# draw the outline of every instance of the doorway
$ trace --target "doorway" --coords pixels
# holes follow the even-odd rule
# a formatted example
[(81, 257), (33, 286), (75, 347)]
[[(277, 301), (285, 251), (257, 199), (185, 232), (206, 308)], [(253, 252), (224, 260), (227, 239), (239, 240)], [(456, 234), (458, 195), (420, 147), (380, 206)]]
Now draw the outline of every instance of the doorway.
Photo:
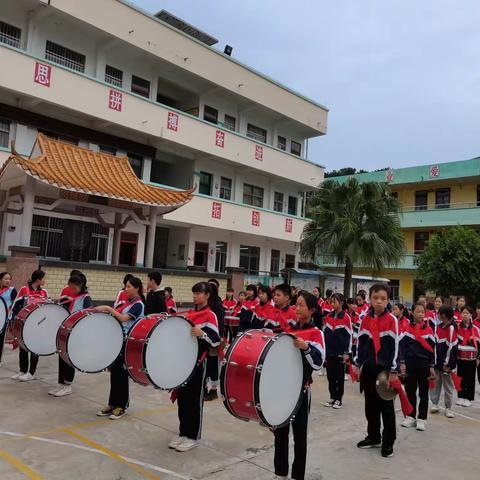
[(209, 244), (201, 242), (195, 242), (194, 259), (194, 266), (206, 271), (208, 262), (208, 256)]
[(136, 264), (138, 241), (138, 233), (122, 232), (121, 235), (120, 245), (119, 260), (119, 265), (135, 266)]

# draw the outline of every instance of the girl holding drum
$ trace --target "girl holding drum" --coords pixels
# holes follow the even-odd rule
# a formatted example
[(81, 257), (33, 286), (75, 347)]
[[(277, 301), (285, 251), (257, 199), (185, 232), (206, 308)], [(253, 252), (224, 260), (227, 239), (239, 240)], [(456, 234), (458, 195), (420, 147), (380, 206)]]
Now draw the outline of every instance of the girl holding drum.
[[(127, 334), (130, 328), (140, 319), (144, 316), (143, 287), (141, 280), (136, 277), (131, 277), (125, 284), (124, 294), (127, 300), (115, 308), (105, 305), (96, 307), (94, 311), (106, 313), (111, 315), (121, 322), (125, 334)], [(125, 415), (129, 404), (129, 376), (124, 363), (124, 353), (123, 350), (110, 368), (110, 392), (108, 406), (97, 412), (97, 416), (107, 416), (113, 420), (119, 419)]]
[[(0, 275), (0, 297), (4, 300), (7, 310), (7, 315), (17, 295), (16, 289), (11, 285), (12, 279), (10, 273), (6, 272), (2, 272)], [(1, 367), (1, 362), (3, 350), (5, 336), (7, 328), (6, 324), (3, 329), (0, 333), (0, 365)]]

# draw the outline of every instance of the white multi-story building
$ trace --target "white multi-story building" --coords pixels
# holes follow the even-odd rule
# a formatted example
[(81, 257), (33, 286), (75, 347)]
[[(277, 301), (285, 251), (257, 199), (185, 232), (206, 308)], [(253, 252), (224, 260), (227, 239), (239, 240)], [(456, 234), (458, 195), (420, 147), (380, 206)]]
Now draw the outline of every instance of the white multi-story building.
[[(2, 163), (10, 156), (10, 141), (14, 139), (17, 153), (28, 158), (39, 133), (95, 151), (128, 157), (133, 170), (143, 182), (176, 191), (197, 187), (190, 202), (174, 211), (157, 217), (155, 236), (148, 235), (148, 211), (140, 209), (135, 221), (123, 222), (129, 213), (92, 197), (82, 199), (75, 205), (47, 208), (49, 192), (35, 192), (31, 233), (22, 235), (22, 214), (8, 207), (9, 193), (5, 193), (0, 255), (8, 254), (8, 246), (27, 242), (40, 248), (40, 256), (61, 260), (224, 272), (226, 267), (242, 267), (254, 275), (298, 266), (300, 235), (305, 224), (304, 205), (306, 192), (314, 190), (323, 179), (323, 167), (306, 159), (309, 139), (326, 133), (328, 109), (239, 62), (212, 46), (215, 39), (164, 12), (155, 17), (121, 0), (2, 0), (0, 9), (0, 159)], [(115, 221), (123, 227), (119, 234), (107, 225)], [(150, 257), (144, 245), (154, 242)], [(74, 247), (69, 233), (74, 228), (76, 237)], [(98, 222), (99, 213), (107, 223)]]

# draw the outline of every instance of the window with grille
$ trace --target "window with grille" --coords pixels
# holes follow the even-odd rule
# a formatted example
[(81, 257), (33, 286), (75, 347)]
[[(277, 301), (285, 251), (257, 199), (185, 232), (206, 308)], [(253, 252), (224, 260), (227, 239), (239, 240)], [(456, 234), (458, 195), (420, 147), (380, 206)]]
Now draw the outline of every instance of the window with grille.
[(300, 156), (301, 154), (301, 144), (295, 141), (291, 140), (291, 153), (295, 155)]
[(93, 224), (91, 240), (90, 245), (89, 260), (99, 262), (106, 262), (107, 258), (107, 251), (108, 243), (109, 229), (102, 226), (98, 224)]
[(85, 70), (86, 56), (62, 46), (48, 40), (47, 39), (46, 46), (45, 59), (64, 66), (70, 69), (83, 73)]
[(283, 193), (278, 192), (274, 192), (274, 211), (281, 212), (283, 212), (283, 205), (284, 197)]
[(0, 43), (3, 43), (12, 46), (16, 48), (20, 48), (21, 34), (21, 29), (7, 23), (0, 21)]
[(261, 142), (266, 143), (267, 139), (267, 130), (264, 129), (248, 123), (247, 128), (247, 137), (254, 139)]
[(247, 184), (244, 184), (243, 199), (243, 203), (254, 206), (259, 207), (263, 207), (264, 190), (263, 188)]
[(224, 177), (221, 177), (220, 192), (220, 198), (228, 200), (231, 200), (232, 196), (232, 179)]
[(0, 147), (7, 148), (8, 148), (9, 144), (10, 132), (10, 121), (6, 119), (0, 118)]
[(286, 151), (287, 141), (286, 137), (278, 136), (277, 141), (277, 147), (280, 149), (284, 151)]
[(236, 118), (232, 116), (226, 114), (224, 118), (224, 127), (232, 131), (236, 131)]
[(105, 82), (120, 88), (122, 88), (123, 84), (123, 72), (120, 70), (108, 65), (106, 65), (105, 76)]
[(149, 98), (150, 94), (150, 83), (149, 81), (139, 77), (132, 75), (132, 77), (131, 92), (140, 95), (144, 97)]
[(260, 247), (240, 245), (240, 258), (239, 267), (245, 269), (245, 273), (250, 274), (258, 274), (259, 269)]
[(271, 260), (270, 269), (271, 273), (279, 273), (280, 271), (280, 251), (278, 250), (272, 249), (271, 252)]
[(285, 256), (285, 268), (295, 268), (295, 255), (287, 254)]
[(127, 153), (131, 167), (138, 178), (142, 178), (142, 174), (143, 158), (142, 156), (132, 153)]
[(64, 223), (63, 219), (38, 215), (33, 216), (30, 246), (40, 247), (40, 256), (50, 258), (60, 258), (62, 250), (62, 240), (64, 229)]
[(442, 189), (437, 189), (435, 192), (435, 208), (439, 209), (440, 208), (450, 208), (450, 188), (440, 188)]

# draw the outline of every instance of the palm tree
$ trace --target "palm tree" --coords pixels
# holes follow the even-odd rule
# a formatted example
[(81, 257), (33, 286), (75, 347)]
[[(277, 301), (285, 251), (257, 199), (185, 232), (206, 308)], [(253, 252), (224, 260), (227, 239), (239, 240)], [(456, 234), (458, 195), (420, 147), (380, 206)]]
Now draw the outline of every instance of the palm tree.
[(320, 254), (330, 254), (335, 257), (337, 265), (344, 264), (344, 294), (349, 295), (354, 265), (372, 269), (372, 275), (378, 275), (386, 265), (396, 265), (400, 261), (405, 249), (403, 236), (401, 232), (399, 219), (400, 203), (392, 194), (386, 184), (375, 182), (360, 183), (353, 177), (342, 183), (335, 180), (326, 180), (310, 200), (308, 211), (311, 221), (305, 226), (301, 236), (300, 253), (306, 259), (313, 261)]

